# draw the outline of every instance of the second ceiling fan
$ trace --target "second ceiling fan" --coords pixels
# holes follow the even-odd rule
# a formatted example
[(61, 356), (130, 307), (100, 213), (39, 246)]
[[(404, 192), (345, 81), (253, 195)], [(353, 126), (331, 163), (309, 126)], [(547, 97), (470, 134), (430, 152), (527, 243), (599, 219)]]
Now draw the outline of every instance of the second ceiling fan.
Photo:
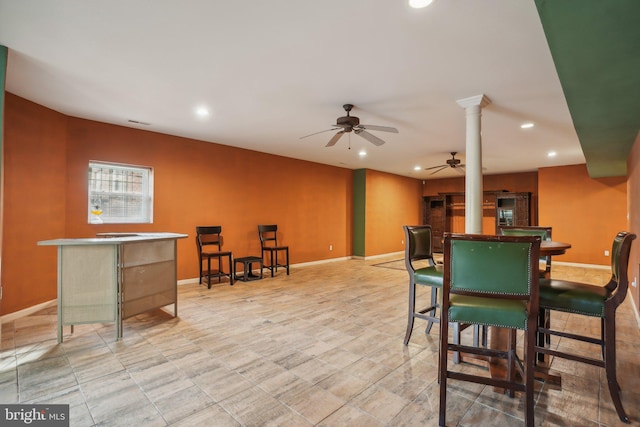
[(452, 157), (453, 158), (446, 160), (446, 164), (425, 168), (425, 170), (436, 170), (429, 175), (435, 174), (445, 169), (450, 168), (454, 169), (457, 172), (463, 174), (465, 173), (464, 168), (466, 164), (461, 164), (461, 160), (455, 158), (456, 152), (451, 152)]
[(346, 133), (354, 132), (355, 134), (360, 136), (377, 146), (379, 146), (385, 143), (385, 141), (367, 131), (367, 130), (371, 130), (395, 133), (399, 133), (397, 129), (392, 127), (360, 124), (360, 119), (354, 116), (350, 116), (350, 112), (353, 108), (353, 104), (344, 104), (343, 107), (347, 114), (346, 116), (340, 117), (337, 119), (336, 124), (332, 128), (301, 137), (301, 139), (324, 132), (337, 130), (338, 131), (329, 141), (325, 146), (328, 147), (335, 145), (342, 136)]

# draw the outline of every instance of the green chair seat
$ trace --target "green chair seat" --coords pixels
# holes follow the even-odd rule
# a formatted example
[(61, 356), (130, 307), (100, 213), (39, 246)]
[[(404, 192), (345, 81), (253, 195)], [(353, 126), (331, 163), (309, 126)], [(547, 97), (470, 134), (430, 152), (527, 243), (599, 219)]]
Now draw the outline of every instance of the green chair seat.
[(610, 296), (611, 292), (603, 286), (599, 286), (582, 283), (551, 279), (540, 279), (540, 307), (545, 308), (590, 316), (603, 317), (605, 302)]
[(527, 307), (526, 302), (519, 300), (510, 300), (459, 295), (450, 295), (449, 320), (454, 322), (478, 324), (484, 324), (492, 326), (527, 330)]
[(415, 270), (414, 277), (415, 283), (419, 285), (430, 286), (441, 288), (443, 281), (444, 265), (436, 265), (417, 269)]

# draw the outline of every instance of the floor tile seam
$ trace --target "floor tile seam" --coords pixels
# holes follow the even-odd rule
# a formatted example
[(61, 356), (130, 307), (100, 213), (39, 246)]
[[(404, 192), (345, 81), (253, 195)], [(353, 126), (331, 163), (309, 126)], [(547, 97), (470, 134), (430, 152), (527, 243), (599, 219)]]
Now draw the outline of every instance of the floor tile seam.
[[(0, 361), (7, 359), (13, 359), (12, 369), (14, 370), (14, 378), (17, 384), (18, 382), (18, 367), (19, 367), (18, 363), (18, 359), (16, 354), (14, 354), (14, 355), (6, 357), (0, 358)], [(4, 371), (7, 372), (9, 371)]]
[[(248, 389), (243, 389), (235, 392), (228, 396), (216, 402), (215, 398), (201, 389), (201, 391), (211, 398), (214, 402), (240, 425), (244, 427), (248, 424), (242, 422), (242, 421), (234, 416), (225, 406), (225, 402), (231, 399), (237, 395), (246, 391)], [(273, 394), (265, 392), (265, 393), (276, 401), (280, 405), (285, 405), (281, 401), (271, 395)], [(277, 408), (277, 404), (272, 407), (270, 405), (269, 409), (273, 408)]]
[[(77, 385), (66, 388), (61, 389), (56, 391), (56, 395), (62, 393), (76, 389), (82, 398), (82, 403), (86, 409), (91, 419), (92, 423), (91, 425), (93, 426), (97, 425), (93, 414), (90, 409), (85, 395), (82, 389), (78, 383)], [(39, 397), (34, 399), (22, 402), (23, 401), (19, 401), (19, 403), (32, 403), (36, 404), (40, 401), (40, 404), (47, 404), (46, 399), (47, 395), (42, 397)]]
[(129, 377), (138, 388), (143, 395), (144, 395), (147, 400), (154, 408), (165, 423), (167, 425), (171, 425), (165, 417), (163, 413), (158, 407), (154, 401), (144, 389), (140, 383), (132, 376), (130, 372), (127, 371), (127, 374)]
[(92, 425), (96, 426), (96, 421), (94, 415), (91, 410), (87, 400), (87, 397), (84, 391), (80, 385), (79, 383), (77, 387), (79, 393), (83, 400), (83, 402), (85, 406), (90, 417), (91, 417)]
[[(322, 420), (317, 423), (316, 424), (294, 408), (261, 386), (261, 382), (257, 382), (249, 378), (245, 375), (234, 370), (238, 374), (242, 376), (255, 387), (257, 387), (289, 409), (299, 415), (313, 425), (316, 425), (322, 422)], [(313, 383), (291, 372), (290, 369), (285, 369), (298, 380), (303, 381), (311, 387), (317, 388), (330, 394), (334, 397), (344, 402), (339, 408), (332, 412), (332, 414), (347, 404), (349, 402), (338, 396), (330, 391), (318, 385), (321, 382), (325, 379), (330, 377), (333, 373), (314, 383)], [(330, 365), (330, 364), (319, 359), (319, 361)], [(341, 369), (335, 368), (339, 371)], [(330, 366), (334, 367), (336, 366), (332, 365)], [(323, 420), (327, 418), (326, 416)]]
[[(22, 394), (22, 384), (24, 384), (24, 380), (20, 380), (21, 376), (19, 370), (19, 364), (16, 364), (16, 371), (17, 369), (16, 376), (17, 386), (18, 401), (21, 402), (23, 401), (21, 396)], [(75, 386), (79, 386), (78, 378), (74, 371), (68, 358), (64, 353), (63, 355), (55, 357), (64, 357), (66, 361), (67, 366), (71, 372), (75, 381)], [(32, 363), (34, 362), (29, 362)]]
[[(473, 402), (473, 404), (469, 407), (465, 413), (459, 420), (463, 420), (466, 415), (472, 408), (475, 403), (489, 409), (490, 411), (494, 411), (502, 414), (510, 418), (516, 419), (524, 423), (524, 411), (520, 412), (518, 416), (504, 411), (486, 404), (479, 400), (480, 394)], [(534, 412), (535, 414), (535, 409), (538, 403), (534, 401)], [(524, 399), (523, 395), (520, 399)]]
[[(285, 402), (274, 396), (271, 397), (273, 397), (285, 407), (287, 408), (294, 413), (298, 415), (304, 419), (310, 423), (308, 424), (314, 425), (314, 426), (322, 422), (323, 421), (332, 414), (336, 412), (344, 406), (345, 406), (347, 402), (345, 402), (337, 409), (333, 411), (328, 415), (321, 420), (316, 423), (315, 423), (300, 412)], [(267, 394), (271, 395), (271, 392)]]
[(346, 402), (337, 409), (317, 423), (316, 426), (321, 424), (329, 418), (329, 417), (343, 409), (343, 408), (348, 407), (353, 409), (378, 421), (383, 425), (387, 425), (386, 424), (385, 422), (380, 420), (372, 414), (357, 406), (355, 406), (351, 403), (353, 399), (350, 399), (350, 400)]
[(351, 407), (356, 409), (361, 412), (362, 412), (379, 421), (383, 424), (386, 423), (375, 416), (359, 406), (354, 404), (356, 399), (364, 394), (368, 390), (373, 386), (379, 387), (376, 384), (383, 378), (384, 378), (391, 373), (389, 373), (383, 377), (379, 380), (374, 383), (370, 383), (365, 387), (357, 393), (352, 396), (343, 406), (349, 405)]

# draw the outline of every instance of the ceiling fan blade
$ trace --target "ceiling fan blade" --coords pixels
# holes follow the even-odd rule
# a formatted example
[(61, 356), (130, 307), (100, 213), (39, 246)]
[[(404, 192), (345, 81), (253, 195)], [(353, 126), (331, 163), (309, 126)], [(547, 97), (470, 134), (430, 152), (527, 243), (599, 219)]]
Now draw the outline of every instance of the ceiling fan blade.
[[(438, 167), (440, 168), (436, 170), (429, 175), (431, 175), (435, 174), (449, 167), (448, 165), (443, 165), (445, 166)], [(434, 168), (429, 168), (432, 169)]]
[(384, 145), (385, 141), (370, 133), (362, 129), (359, 129), (354, 131), (356, 134), (360, 136), (377, 146)]
[(399, 133), (399, 132), (396, 128), (392, 127), (383, 126), (367, 125), (362, 124), (359, 126), (363, 129), (371, 130), (388, 132), (395, 133)]
[(307, 138), (307, 137), (315, 135), (326, 132), (330, 131), (334, 131), (338, 129), (339, 128), (333, 128), (324, 130), (300, 137), (299, 139)]
[(326, 147), (330, 147), (336, 144), (337, 142), (345, 132), (343, 131), (345, 130), (340, 130), (342, 131), (337, 132), (326, 145)]
[(431, 170), (441, 168), (448, 167), (448, 165), (446, 164), (444, 165), (440, 165), (432, 167), (424, 168), (424, 170)]
[(452, 169), (456, 172), (460, 174), (465, 175), (466, 171), (465, 173), (464, 165), (459, 165)]

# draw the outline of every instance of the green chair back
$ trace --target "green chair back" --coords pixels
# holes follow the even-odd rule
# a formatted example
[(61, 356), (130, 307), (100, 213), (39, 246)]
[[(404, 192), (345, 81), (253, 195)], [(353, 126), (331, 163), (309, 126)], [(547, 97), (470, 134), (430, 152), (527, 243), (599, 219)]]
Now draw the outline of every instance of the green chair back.
[(529, 273), (532, 268), (531, 257), (533, 239), (485, 240), (478, 241), (472, 240), (460, 240), (452, 239), (450, 253), (450, 291), (454, 293), (465, 291), (481, 294), (518, 295), (531, 295), (531, 282)]

